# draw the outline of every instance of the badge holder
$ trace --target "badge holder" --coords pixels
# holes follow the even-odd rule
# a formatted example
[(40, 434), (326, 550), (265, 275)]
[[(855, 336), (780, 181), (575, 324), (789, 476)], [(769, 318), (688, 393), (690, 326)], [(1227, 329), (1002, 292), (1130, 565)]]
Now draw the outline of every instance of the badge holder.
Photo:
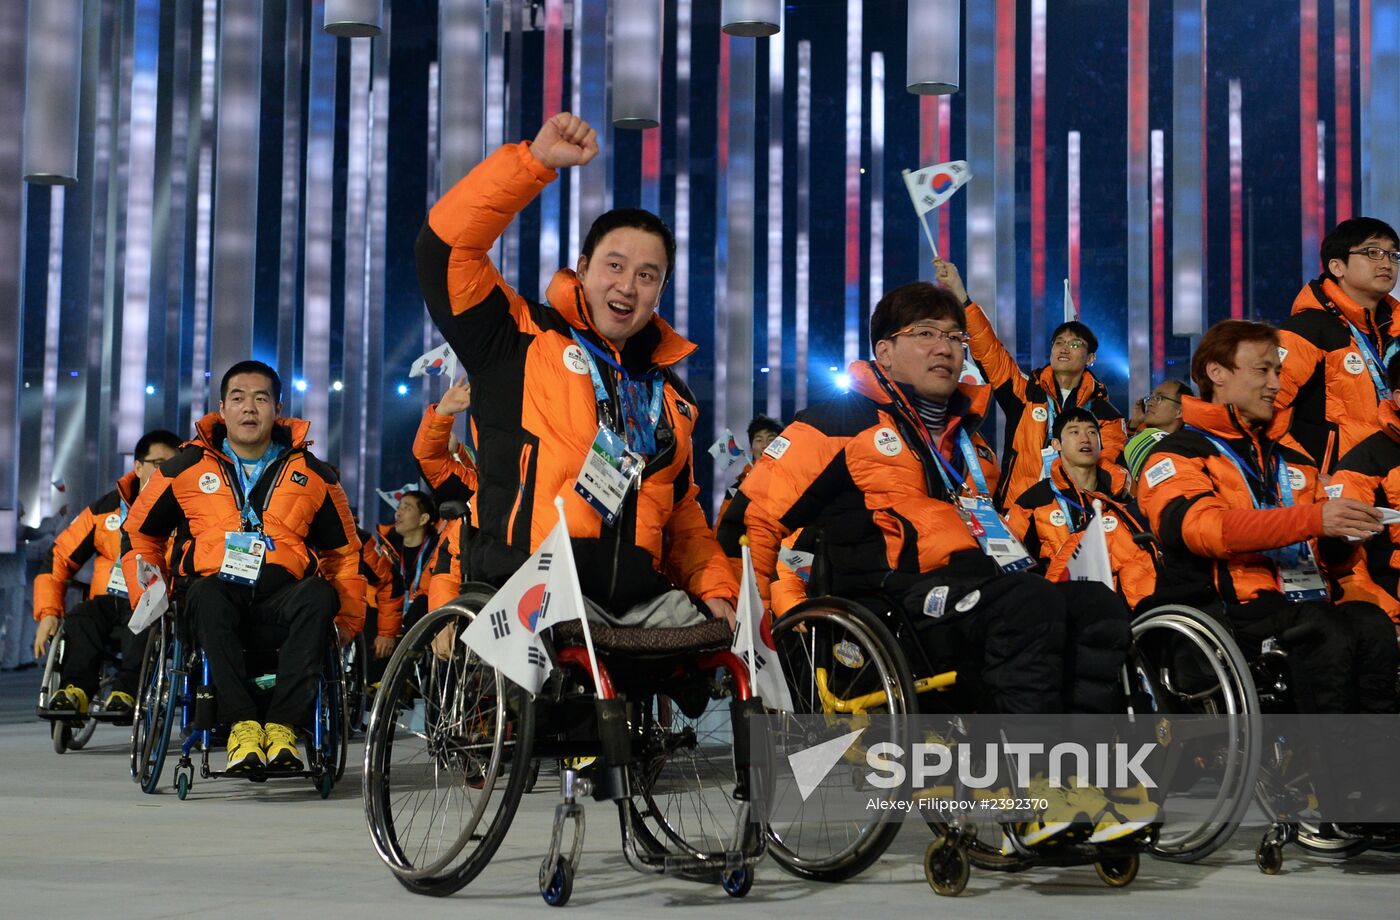
[(127, 583), (119, 561), (113, 565), (105, 590), (106, 594), (125, 599), (129, 598), (129, 593)]
[(958, 510), (969, 530), (985, 553), (994, 559), (1004, 572), (1011, 573), (1025, 570), (1034, 566), (1034, 561), (997, 512), (990, 499), (983, 496), (963, 496), (958, 499)]
[(609, 526), (614, 524), (629, 491), (640, 479), (645, 463), (641, 456), (629, 450), (623, 438), (605, 426), (601, 426), (588, 451), (574, 486), (575, 492), (600, 514)]
[(264, 561), (267, 544), (261, 534), (249, 532), (226, 532), (225, 554), (218, 577), (226, 581), (247, 586), (256, 585)]

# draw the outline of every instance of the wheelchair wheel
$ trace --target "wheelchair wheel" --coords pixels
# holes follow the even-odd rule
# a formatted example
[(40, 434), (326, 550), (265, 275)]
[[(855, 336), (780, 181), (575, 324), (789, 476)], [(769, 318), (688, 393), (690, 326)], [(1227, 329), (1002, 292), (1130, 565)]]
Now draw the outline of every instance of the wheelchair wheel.
[[(324, 747), (324, 775), (329, 784), (323, 786), (321, 779), (316, 780), (323, 799), (327, 797), (332, 786), (343, 778), (347, 763), (350, 726), (349, 676), (346, 670), (342, 650), (333, 637), (327, 655), (327, 675), (323, 682), (322, 704), (317, 715)], [(354, 646), (353, 640), (346, 650)]]
[[(900, 717), (917, 711), (916, 693), (907, 663), (889, 629), (873, 614), (858, 604), (833, 597), (810, 600), (777, 620), (772, 631), (777, 654), (786, 675), (797, 716), (870, 715)], [(827, 797), (834, 784), (856, 785), (862, 778), (849, 759), (839, 762), (809, 799), (799, 801), (791, 792), (775, 792), (767, 832), (772, 856), (785, 871), (802, 878), (834, 882), (853, 877), (875, 862), (893, 841), (901, 828), (897, 810), (867, 809), (861, 818), (838, 820), (826, 816)], [(795, 725), (793, 731), (778, 733), (774, 740), (774, 760), (780, 763), (789, 751), (808, 748), (812, 741)], [(908, 798), (908, 784), (895, 790), (866, 790), (860, 795), (897, 801)], [(902, 719), (891, 719), (895, 733), (907, 731)]]
[(369, 654), (368, 643), (363, 631), (342, 650), (342, 664), (344, 676), (344, 695), (346, 703), (348, 733), (357, 733), (363, 731), (367, 714), (367, 704), (368, 698), (367, 681)]
[(68, 751), (74, 738), (69, 721), (55, 719), (51, 721), (51, 736), (55, 753), (61, 755)]
[(178, 695), (176, 669), (180, 660), (181, 648), (170, 627), (168, 618), (163, 618), (156, 628), (150, 630), (141, 668), (131, 742), (131, 775), (145, 793), (154, 794), (157, 790), (175, 717)]
[(1132, 627), (1133, 643), (1128, 662), (1128, 686), (1136, 711), (1165, 716), (1217, 716), (1225, 718), (1170, 723), (1173, 736), (1166, 772), (1172, 779), (1163, 789), (1167, 801), (1161, 802), (1166, 819), (1151, 852), (1161, 860), (1192, 863), (1217, 850), (1231, 837), (1249, 806), (1260, 767), (1262, 744), (1255, 719), (1261, 708), (1247, 662), (1225, 626), (1194, 608), (1171, 605), (1150, 610), (1135, 619)]
[[(529, 774), (535, 715), (533, 700), (456, 641), (491, 595), (491, 588), (479, 587), (427, 615), (410, 629), (391, 657), (375, 699), (365, 745), (364, 798), (370, 836), (378, 854), (404, 887), (417, 893), (444, 897), (467, 885), (490, 861), (508, 830)], [(444, 629), (453, 637), (449, 657), (440, 660), (432, 650), (433, 639)]]

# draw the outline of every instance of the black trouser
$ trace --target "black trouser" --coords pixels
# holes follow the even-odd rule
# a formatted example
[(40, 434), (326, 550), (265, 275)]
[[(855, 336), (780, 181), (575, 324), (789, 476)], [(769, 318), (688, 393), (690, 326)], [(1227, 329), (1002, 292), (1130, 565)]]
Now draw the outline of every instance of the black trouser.
[[(188, 589), (184, 603), (208, 662), (216, 696), (219, 721), (230, 723), (249, 720), (303, 727), (311, 721), (316, 690), (322, 673), (332, 623), (339, 606), (338, 594), (329, 583), (315, 575), (283, 586), (263, 596), (252, 588), (225, 581), (215, 575), (198, 578)], [(249, 690), (245, 650), (257, 636), (284, 634), (278, 653), (276, 687), (264, 718), (259, 719), (258, 708)]]
[[(959, 683), (970, 682), (999, 713), (1007, 714), (1121, 711), (1119, 674), (1130, 640), (1129, 611), (1114, 591), (1096, 582), (1051, 583), (1036, 575), (1021, 573), (1000, 576), (978, 583), (949, 583), (934, 572), (904, 594), (906, 609), (915, 625), (923, 649), (938, 670), (959, 670)], [(943, 617), (934, 618), (924, 614), (926, 592), (942, 584), (949, 586)], [(966, 611), (957, 611), (958, 602), (966, 602), (975, 590), (978, 596)]]
[(1324, 601), (1292, 602), (1277, 594), (1269, 594), (1245, 605), (1231, 605), (1225, 609), (1233, 632), (1244, 654), (1251, 660), (1259, 656), (1263, 640), (1277, 636), (1295, 627), (1310, 626), (1309, 634), (1291, 643), (1287, 650), (1299, 712), (1394, 714), (1397, 710), (1396, 674), (1400, 662), (1394, 625), (1377, 606), (1363, 602), (1331, 603)]
[(135, 635), (126, 627), (133, 613), (128, 600), (112, 595), (103, 595), (83, 602), (68, 612), (64, 619), (64, 647), (60, 675), (60, 686), (73, 685), (81, 689), (91, 698), (98, 692), (101, 668), (108, 643), (114, 631), (118, 629), (121, 655), (112, 690), (136, 695), (139, 673), (149, 629)]

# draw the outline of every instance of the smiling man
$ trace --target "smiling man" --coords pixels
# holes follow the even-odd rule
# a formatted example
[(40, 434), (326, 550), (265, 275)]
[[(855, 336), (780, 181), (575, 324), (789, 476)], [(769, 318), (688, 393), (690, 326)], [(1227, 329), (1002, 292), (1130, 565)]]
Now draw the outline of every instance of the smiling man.
[(472, 412), (478, 438), (479, 485), (474, 508), (478, 532), (470, 543), (470, 571), (499, 585), (536, 549), (557, 521), (554, 498), (563, 498), (583, 592), (619, 624), (664, 626), (693, 622), (708, 614), (732, 621), (738, 585), (696, 499), (692, 437), (698, 417), (697, 403), (675, 369), (695, 349), (656, 313), (674, 265), (675, 240), (661, 219), (642, 209), (616, 209), (596, 218), (583, 241), (575, 269), (556, 272), (543, 304), (528, 302), (507, 285), (488, 253), (516, 214), (565, 168), (585, 166), (599, 153), (593, 128), (568, 112), (546, 120), (533, 142), (505, 145), (476, 167), (435, 204), (417, 242), (418, 272), (427, 307), (472, 381)]
[(1332, 472), (1339, 458), (1380, 428), (1378, 409), (1390, 392), (1385, 376), (1385, 363), (1397, 342), (1392, 322), (1397, 300), (1391, 296), (1400, 266), (1400, 237), (1390, 225), (1373, 217), (1357, 217), (1339, 223), (1324, 239), (1320, 247), (1321, 277), (1308, 283), (1298, 295), (1280, 333), (1281, 379), (1277, 405), (1294, 407), (1291, 432), (1326, 474)]

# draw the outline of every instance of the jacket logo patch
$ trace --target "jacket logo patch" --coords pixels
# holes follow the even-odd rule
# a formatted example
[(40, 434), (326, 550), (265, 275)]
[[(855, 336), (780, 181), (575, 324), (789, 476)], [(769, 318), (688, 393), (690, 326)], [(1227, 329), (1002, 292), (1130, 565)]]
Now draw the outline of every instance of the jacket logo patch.
[(1031, 414), (1032, 419), (1037, 422), (1042, 423), (1046, 422), (1048, 418), (1048, 414), (1046, 408), (1042, 406), (1037, 406), (1032, 409)]
[(1300, 468), (1289, 466), (1288, 473), (1290, 488), (1296, 492), (1302, 491), (1306, 485), (1306, 475)]
[(791, 443), (789, 439), (779, 436), (772, 441), (762, 454), (776, 460), (780, 459), (789, 447)]
[(587, 375), (589, 371), (585, 356), (581, 347), (576, 344), (571, 344), (564, 351), (562, 357), (563, 363), (566, 369), (575, 374), (582, 375)]
[(875, 448), (884, 455), (892, 457), (898, 455), (903, 449), (902, 441), (893, 429), (887, 427), (883, 427), (875, 431), (873, 438)]
[(119, 529), (121, 525), (121, 517), (119, 513), (113, 512), (106, 517), (104, 523), (105, 529), (109, 531), (115, 531)]
[(1279, 359), (1281, 363), (1286, 360), (1288, 353), (1288, 349), (1284, 348), (1283, 346), (1279, 346), (1278, 349)]
[(1337, 499), (1343, 497), (1344, 486), (1341, 484), (1334, 484), (1325, 487), (1325, 493), (1328, 499)]
[(995, 456), (992, 450), (984, 445), (978, 445), (976, 448), (977, 455), (982, 459), (992, 463), (996, 462)]
[(1116, 530), (1119, 524), (1117, 518), (1111, 515), (1104, 514), (1103, 525), (1105, 533), (1110, 533)]
[(1347, 372), (1353, 375), (1361, 375), (1365, 369), (1364, 361), (1359, 353), (1352, 351), (1346, 354), (1343, 359), (1343, 365)]
[(1154, 487), (1176, 475), (1176, 470), (1172, 458), (1165, 458), (1147, 469), (1144, 475), (1145, 481), (1149, 487)]
[(683, 400), (679, 399), (676, 402), (676, 407), (679, 412), (687, 418), (692, 418), (692, 411), (690, 405)]
[(1063, 511), (1059, 509), (1053, 509), (1049, 516), (1050, 523), (1055, 526), (1061, 527), (1066, 525), (1066, 517)]
[(305, 486), (308, 484), (308, 477), (303, 472), (291, 472), (290, 480), (296, 485)]
[(219, 477), (215, 474), (211, 472), (207, 472), (201, 475), (198, 481), (198, 485), (201, 491), (206, 494), (212, 494), (219, 489)]

